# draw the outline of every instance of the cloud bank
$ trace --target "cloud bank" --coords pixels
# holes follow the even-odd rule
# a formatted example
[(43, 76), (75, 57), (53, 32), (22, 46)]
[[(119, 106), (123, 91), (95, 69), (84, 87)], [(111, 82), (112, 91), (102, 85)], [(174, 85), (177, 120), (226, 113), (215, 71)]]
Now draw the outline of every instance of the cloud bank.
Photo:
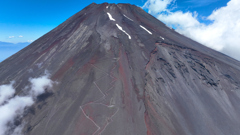
[(33, 78), (29, 79), (29, 80), (31, 84), (31, 89), (30, 93), (32, 96), (36, 96), (35, 97), (44, 93), (46, 88), (50, 88), (54, 85), (53, 84), (52, 80), (50, 80), (48, 75), (43, 76), (38, 78)]
[(143, 8), (147, 8), (149, 13), (152, 14), (160, 13), (160, 12), (164, 11), (168, 11), (168, 8), (171, 3), (175, 1), (173, 0), (149, 0), (144, 4)]
[[(9, 84), (0, 86), (0, 113), (1, 111), (0, 120), (0, 135), (5, 135), (6, 133), (14, 135), (20, 135), (23, 127), (23, 125), (15, 126), (14, 125), (14, 121), (17, 117), (21, 117), (23, 114), (26, 107), (29, 107), (34, 104), (34, 102), (36, 99), (36, 97), (44, 93), (46, 88), (52, 88), (54, 82), (53, 81), (49, 79), (49, 74), (46, 74), (38, 78), (33, 78), (29, 79), (30, 85), (25, 88), (29, 88), (28, 92), (29, 93), (23, 96), (17, 96), (19, 95), (14, 96), (16, 90), (13, 88), (14, 82), (12, 82)], [(14, 129), (14, 131), (8, 131), (12, 129)]]
[(222, 7), (218, 9), (213, 11), (212, 14), (205, 18), (207, 20), (213, 22), (209, 24), (202, 23), (197, 19), (198, 15), (197, 12), (184, 12), (180, 11), (172, 12), (171, 9), (172, 6), (175, 1), (173, 0), (148, 0), (143, 7), (144, 9), (148, 9), (149, 14), (150, 13), (169, 26), (175, 28), (176, 31), (194, 40), (199, 42), (204, 45), (221, 52), (234, 58), (240, 61), (240, 52), (239, 54), (240, 46), (240, 6), (240, 0), (230, 0), (225, 7)]
[(1, 105), (8, 99), (12, 96), (14, 95), (15, 91), (13, 87), (13, 83), (15, 82), (12, 82), (8, 85), (4, 85), (0, 86), (0, 105)]

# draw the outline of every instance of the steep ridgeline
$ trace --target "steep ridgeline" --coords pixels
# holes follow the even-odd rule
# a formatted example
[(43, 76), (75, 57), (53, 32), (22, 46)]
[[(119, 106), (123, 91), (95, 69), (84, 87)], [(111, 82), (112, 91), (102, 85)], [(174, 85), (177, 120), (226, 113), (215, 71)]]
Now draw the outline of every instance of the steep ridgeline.
[(7, 84), (15, 80), (14, 87), (16, 91), (15, 96), (24, 94), (24, 89), (29, 83), (29, 78), (37, 77), (48, 71), (52, 81), (57, 82), (51, 90), (45, 89), (46, 93), (37, 97), (36, 101), (33, 106), (26, 108), (23, 115), (17, 121), (13, 127), (8, 130), (8, 134), (13, 134), (13, 130), (22, 125), (22, 134), (28, 135), (153, 135), (240, 135), (240, 113), (240, 62), (204, 46), (175, 32), (137, 6), (126, 4), (97, 4), (93, 3), (74, 15), (54, 29), (0, 64), (0, 85)]

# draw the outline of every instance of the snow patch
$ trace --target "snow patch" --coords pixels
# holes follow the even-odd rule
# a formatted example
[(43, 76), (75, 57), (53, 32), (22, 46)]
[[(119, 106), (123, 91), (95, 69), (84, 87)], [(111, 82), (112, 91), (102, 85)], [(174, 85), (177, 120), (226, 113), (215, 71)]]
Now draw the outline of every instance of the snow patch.
[(139, 26), (150, 34), (152, 35), (152, 33), (144, 27), (141, 25)]
[(106, 8), (107, 10), (109, 6), (106, 6)]
[(160, 36), (161, 39), (164, 40), (164, 38)]
[(128, 17), (127, 16), (123, 14), (124, 16), (125, 17), (131, 21), (134, 21)]
[(108, 16), (110, 20), (115, 21), (115, 20), (109, 12), (107, 12)]
[(130, 40), (131, 38), (131, 37), (126, 31), (122, 29), (122, 27), (117, 24), (116, 25), (118, 28), (120, 30), (126, 34), (126, 36), (127, 34)]

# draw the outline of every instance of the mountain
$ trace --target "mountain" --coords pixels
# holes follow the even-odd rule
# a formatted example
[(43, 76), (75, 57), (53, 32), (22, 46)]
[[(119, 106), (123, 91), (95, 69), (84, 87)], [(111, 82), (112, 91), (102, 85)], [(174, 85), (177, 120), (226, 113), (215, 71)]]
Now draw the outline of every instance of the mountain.
[[(240, 113), (240, 62), (212, 49), (206, 47), (174, 31), (139, 7), (128, 4), (97, 4), (93, 3), (74, 15), (54, 29), (4, 61), (0, 65), (0, 85), (8, 86), (16, 90), (12, 98), (25, 96), (37, 89), (42, 92), (32, 97), (34, 103), (21, 107), (21, 113), (17, 113), (12, 121), (8, 122), (9, 127), (5, 127), (6, 134), (12, 134), (17, 130), (27, 135), (134, 135), (240, 135)], [(36, 77), (46, 81), (37, 81)], [(5, 106), (11, 101), (5, 100)], [(48, 76), (41, 77), (44, 73)]]
[(25, 42), (15, 43), (17, 44), (6, 42), (1, 42), (0, 40), (0, 55), (1, 53), (0, 58), (0, 62), (7, 58), (8, 57), (12, 55), (25, 47), (30, 44), (29, 42)]

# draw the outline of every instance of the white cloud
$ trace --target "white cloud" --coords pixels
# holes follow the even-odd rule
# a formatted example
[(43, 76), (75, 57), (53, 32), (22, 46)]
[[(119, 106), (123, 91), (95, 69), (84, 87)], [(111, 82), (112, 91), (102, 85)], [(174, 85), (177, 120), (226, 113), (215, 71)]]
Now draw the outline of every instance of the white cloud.
[(12, 82), (8, 85), (1, 85), (0, 88), (0, 105), (4, 103), (4, 101), (5, 101), (14, 95), (15, 91), (13, 87), (13, 83), (15, 82)]
[(34, 41), (32, 40), (28, 40), (29, 41), (26, 41), (30, 43)]
[(32, 97), (23, 97), (15, 96), (15, 97), (9, 100), (8, 103), (0, 107), (0, 113), (1, 111), (0, 120), (0, 135), (4, 135), (5, 133), (8, 129), (7, 125), (9, 122), (12, 123), (14, 122), (14, 118), (16, 118), (16, 116), (21, 115), (23, 112), (25, 107), (30, 106), (33, 104), (33, 100)]
[[(183, 13), (182, 11), (173, 12), (169, 11), (169, 7), (170, 3), (167, 5), (165, 10), (168, 10), (168, 13), (164, 13), (162, 12), (155, 15), (157, 18), (167, 24), (168, 26), (176, 28), (176, 31), (189, 37), (207, 46), (216, 50), (224, 53), (236, 59), (240, 60), (240, 52), (239, 54), (240, 46), (240, 9), (240, 0), (232, 0), (227, 3), (227, 6), (218, 9), (212, 12), (213, 13), (209, 16), (205, 18), (213, 22), (209, 24), (200, 23), (197, 18), (198, 14), (196, 13), (187, 12)], [(149, 12), (156, 9), (154, 8), (150, 10), (151, 6), (148, 6)], [(164, 5), (167, 3), (163, 2), (162, 4)]]
[(27, 123), (23, 122), (22, 123), (22, 124), (16, 127), (11, 135), (22, 135), (22, 129), (23, 129), (25, 124)]
[(48, 75), (43, 76), (38, 78), (31, 78), (29, 81), (31, 82), (31, 86), (32, 90), (30, 91), (32, 95), (35, 95), (36, 96), (44, 93), (46, 88), (51, 88), (53, 85), (53, 81), (50, 80)]
[(10, 39), (16, 37), (14, 36), (9, 36)]
[[(49, 75), (47, 73), (46, 75), (36, 78), (29, 79), (30, 83), (31, 83), (30, 86), (26, 86), (25, 88), (29, 88), (29, 92), (27, 95), (23, 96), (19, 96), (11, 97), (15, 94), (15, 90), (13, 87), (13, 81), (12, 83), (8, 85), (4, 85), (0, 86), (0, 90), (1, 100), (4, 104), (0, 104), (0, 113), (1, 111), (0, 120), (0, 135), (3, 135), (12, 128), (14, 128), (14, 131), (12, 131), (12, 135), (20, 135), (24, 124), (14, 127), (14, 121), (17, 117), (21, 117), (23, 113), (25, 108), (30, 106), (33, 105), (34, 101), (38, 95), (40, 95), (44, 93), (46, 88), (51, 88), (54, 82), (49, 79)], [(4, 98), (2, 98), (2, 95), (5, 95)], [(11, 127), (8, 126), (10, 125)]]
[(144, 5), (142, 8), (147, 8), (150, 14), (155, 14), (159, 13), (163, 11), (168, 11), (167, 7), (168, 7), (170, 3), (174, 2), (174, 0), (148, 0)]
[(24, 36), (20, 35), (19, 34), (19, 38), (22, 38)]

